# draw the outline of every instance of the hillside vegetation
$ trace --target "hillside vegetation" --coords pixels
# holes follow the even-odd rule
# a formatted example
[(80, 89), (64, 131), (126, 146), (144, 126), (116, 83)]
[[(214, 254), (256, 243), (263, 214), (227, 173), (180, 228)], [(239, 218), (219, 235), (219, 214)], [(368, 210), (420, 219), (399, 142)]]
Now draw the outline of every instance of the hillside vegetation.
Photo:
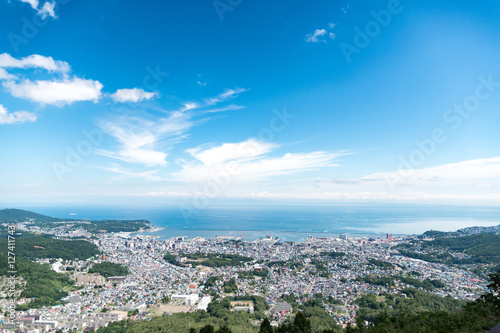
[(470, 259), (464, 259), (452, 260), (453, 263), (458, 264), (483, 263), (500, 263), (500, 235), (488, 234), (476, 234), (476, 235), (448, 238), (442, 238), (429, 242), (425, 242), (422, 244), (426, 247), (436, 247), (448, 249), (453, 251), (462, 252), (470, 256)]
[(130, 273), (127, 267), (117, 264), (109, 262), (101, 262), (103, 263), (94, 264), (90, 270), (89, 269), (89, 273), (97, 273), (107, 278), (113, 276), (124, 276), (130, 274)]
[[(23, 222), (29, 219), (33, 219), (39, 222), (59, 222), (64, 220), (62, 219), (48, 216), (29, 211), (17, 209), (4, 209), (0, 211), (0, 223), (8, 223)], [(69, 219), (64, 219), (67, 220)]]
[[(72, 241), (56, 239), (48, 235), (38, 235), (27, 233), (25, 233), (21, 236), (17, 236), (16, 239), (15, 253), (17, 258), (32, 259), (55, 258), (61, 258), (65, 260), (86, 259), (101, 253), (94, 244), (83, 240), (76, 240)], [(6, 235), (2, 235), (0, 239), (0, 252), (6, 253), (8, 244)]]
[[(65, 274), (57, 273), (49, 268), (48, 264), (42, 265), (28, 260), (20, 259), (16, 259), (15, 268), (17, 270), (18, 282), (17, 290), (23, 290), (19, 296), (29, 298), (35, 298), (30, 303), (18, 306), (18, 310), (25, 310), (31, 308), (39, 308), (43, 306), (50, 306), (60, 304), (60, 299), (68, 295), (67, 291), (74, 289), (74, 282)], [(4, 253), (0, 253), (0, 276), (7, 276), (7, 271), (9, 271), (7, 257)], [(23, 280), (19, 279), (20, 276)]]
[[(193, 266), (200, 265), (206, 266), (208, 267), (241, 266), (248, 262), (253, 261), (253, 258), (242, 256), (235, 254), (204, 253), (180, 253), (177, 255), (167, 253), (164, 257), (165, 260), (171, 264), (179, 266), (185, 266), (188, 264), (192, 264)], [(187, 259), (181, 263), (178, 259), (183, 257)]]
[(9, 223), (26, 222), (27, 219), (34, 219), (30, 225), (42, 228), (53, 228), (61, 226), (61, 222), (75, 223), (74, 228), (78, 228), (80, 227), (92, 233), (107, 232), (135, 232), (144, 229), (150, 229), (150, 222), (146, 220), (84, 220), (84, 223), (77, 223), (81, 220), (67, 219), (63, 219), (44, 215), (33, 212), (17, 209), (5, 209), (0, 211), (0, 223)]
[[(402, 290), (406, 296), (383, 293), (379, 295), (372, 294), (360, 296), (356, 303), (360, 306), (356, 326), (348, 326), (343, 330), (323, 308), (325, 300), (321, 295), (314, 299), (294, 308), (295, 318), (286, 321), (277, 328), (271, 326), (269, 319), (265, 318), (259, 326), (252, 325), (252, 320), (261, 318), (263, 308), (256, 309), (255, 315), (244, 312), (230, 312), (230, 298), (210, 303), (207, 311), (174, 314), (170, 316), (153, 318), (149, 321), (123, 321), (110, 323), (107, 327), (100, 328), (97, 333), (166, 332), (209, 333), (253, 332), (266, 333), (332, 333), (336, 332), (357, 333), (383, 333), (387, 332), (410, 333), (436, 333), (489, 332), (500, 320), (500, 272), (490, 275), (491, 282), (488, 286), (489, 290), (479, 300), (467, 303), (448, 297), (442, 297), (413, 289)], [(260, 298), (253, 301), (258, 304)]]

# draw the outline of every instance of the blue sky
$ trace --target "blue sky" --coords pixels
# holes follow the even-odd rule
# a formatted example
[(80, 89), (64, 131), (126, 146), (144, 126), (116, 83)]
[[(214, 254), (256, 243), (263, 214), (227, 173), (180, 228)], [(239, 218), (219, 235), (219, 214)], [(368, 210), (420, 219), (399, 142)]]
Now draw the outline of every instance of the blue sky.
[(244, 0), (136, 2), (130, 1), (14, 0), (0, 2), (0, 201), (6, 204), (80, 202), (131, 204), (185, 202), (199, 207), (222, 200), (281, 202), (367, 202), (489, 204), (500, 203), (500, 130), (500, 46), (498, 42), (500, 5), (495, 1), (438, 3), (431, 1), (316, 1), (313, 5), (304, 1), (252, 1)]

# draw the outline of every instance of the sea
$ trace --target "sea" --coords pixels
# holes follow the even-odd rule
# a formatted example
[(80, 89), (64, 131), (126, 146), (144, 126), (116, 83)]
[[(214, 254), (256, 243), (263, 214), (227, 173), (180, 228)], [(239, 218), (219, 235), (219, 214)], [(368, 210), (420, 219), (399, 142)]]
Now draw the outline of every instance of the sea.
[(136, 207), (86, 206), (82, 205), (72, 206), (41, 206), (19, 207), (49, 216), (72, 219), (81, 219), (85, 218), (95, 220), (109, 219), (122, 220), (144, 219), (151, 222), (153, 226), (162, 227), (159, 231), (144, 234), (157, 236), (161, 239), (184, 236), (188, 238), (198, 237), (211, 238), (218, 236), (243, 237), (244, 240), (253, 240), (267, 236), (277, 237), (282, 241), (304, 241), (308, 236), (319, 237), (337, 237), (341, 235), (365, 237), (384, 237), (388, 232), (394, 236), (420, 234), (428, 230), (455, 231), (462, 228), (476, 226), (494, 226), (500, 224), (500, 207), (495, 207), (428, 205), (374, 205), (231, 205), (211, 206), (205, 209), (187, 211), (182, 206), (144, 206)]

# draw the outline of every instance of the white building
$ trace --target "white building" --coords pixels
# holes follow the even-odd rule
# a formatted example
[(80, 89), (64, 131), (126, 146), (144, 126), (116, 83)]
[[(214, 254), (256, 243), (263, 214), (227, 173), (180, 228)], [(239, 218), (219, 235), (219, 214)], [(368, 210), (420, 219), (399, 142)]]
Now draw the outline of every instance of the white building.
[(209, 303), (211, 302), (211, 296), (204, 296), (200, 301), (197, 307), (197, 310), (205, 310), (206, 312)]
[(195, 304), (198, 300), (199, 299), (198, 295), (194, 294), (186, 295), (173, 294), (171, 298), (172, 301), (177, 301), (181, 302), (185, 305), (191, 306)]

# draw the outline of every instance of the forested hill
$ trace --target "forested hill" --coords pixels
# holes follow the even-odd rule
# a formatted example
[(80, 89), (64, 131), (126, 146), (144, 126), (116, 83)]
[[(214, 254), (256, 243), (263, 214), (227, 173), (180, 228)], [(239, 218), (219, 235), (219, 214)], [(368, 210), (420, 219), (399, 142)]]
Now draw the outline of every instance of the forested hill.
[(33, 219), (38, 222), (54, 222), (63, 221), (63, 219), (48, 216), (29, 211), (17, 209), (4, 209), (0, 211), (0, 223), (24, 222), (28, 219)]
[(483, 227), (477, 226), (460, 229), (454, 232), (446, 232), (435, 230), (431, 230), (424, 232), (423, 236), (425, 236), (437, 239), (440, 238), (457, 237), (469, 235), (482, 234), (495, 234), (500, 235), (500, 224), (496, 226)]
[[(68, 222), (75, 223), (75, 229), (80, 227), (92, 233), (107, 232), (133, 232), (150, 228), (150, 222), (146, 220), (84, 220), (84, 224), (81, 220), (69, 219), (63, 219), (44, 215), (29, 211), (17, 209), (4, 209), (0, 211), (0, 223), (7, 223), (26, 222), (27, 219), (34, 219), (30, 225), (42, 228), (51, 228), (60, 226), (59, 222)], [(5, 229), (4, 227), (0, 227), (0, 230)]]
[[(27, 233), (25, 233), (21, 236), (17, 236), (15, 249), (17, 258), (30, 259), (57, 258), (61, 258), (65, 260), (73, 260), (78, 259), (83, 260), (96, 255), (100, 255), (100, 252), (94, 244), (84, 240), (74, 240), (70, 241), (66, 240), (56, 239), (48, 235), (38, 235)], [(6, 235), (0, 235), (0, 253), (7, 254), (8, 248), (8, 241)]]
[(500, 235), (500, 224), (496, 226), (484, 227), (470, 227), (458, 230), (458, 231), (466, 234), (470, 234), (487, 233), (496, 234)]

